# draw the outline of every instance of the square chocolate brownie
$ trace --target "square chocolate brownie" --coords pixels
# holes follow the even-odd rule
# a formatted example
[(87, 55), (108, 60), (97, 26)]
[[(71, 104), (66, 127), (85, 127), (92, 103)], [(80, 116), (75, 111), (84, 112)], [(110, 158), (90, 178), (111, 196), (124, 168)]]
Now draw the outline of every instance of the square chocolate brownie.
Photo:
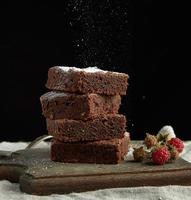
[(47, 125), (48, 133), (53, 136), (57, 140), (61, 141), (62, 142), (73, 142), (86, 141), (103, 140), (117, 138), (122, 138), (124, 133), (126, 129), (126, 117), (122, 115), (117, 114), (115, 115), (99, 116), (99, 117), (85, 121), (80, 120), (64, 119), (53, 120), (47, 119)]
[(63, 118), (68, 119), (85, 120), (97, 117), (98, 116), (102, 115), (104, 116), (108, 114), (114, 114), (118, 113), (119, 107), (121, 103), (121, 99), (120, 95), (109, 96), (105, 95), (92, 94), (82, 94), (68, 93), (64, 93), (53, 91), (46, 93), (40, 97), (42, 108), (43, 115), (47, 118), (52, 119), (61, 119)]
[(48, 79), (46, 85), (47, 88), (53, 90), (58, 90), (67, 92), (80, 93), (93, 93), (109, 95), (125, 95), (126, 93), (127, 88), (128, 84), (128, 75), (124, 73), (121, 73), (101, 70), (95, 67), (84, 68), (82, 69), (74, 67), (70, 67), (54, 66), (56, 67), (51, 67), (48, 72)]
[(87, 163), (108, 164), (116, 164), (124, 160), (124, 156), (127, 154), (130, 144), (130, 140), (129, 133), (125, 133), (123, 137), (120, 139), (115, 139), (96, 141), (92, 142), (74, 143), (63, 143), (59, 141), (53, 140), (51, 146), (51, 158), (53, 161), (69, 163)]

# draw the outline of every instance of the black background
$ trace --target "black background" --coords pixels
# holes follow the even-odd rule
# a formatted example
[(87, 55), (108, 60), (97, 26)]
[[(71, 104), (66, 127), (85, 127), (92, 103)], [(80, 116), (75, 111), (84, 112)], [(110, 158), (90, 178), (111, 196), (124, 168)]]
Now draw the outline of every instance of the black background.
[[(127, 30), (123, 31), (123, 35), (119, 38), (120, 32), (112, 32), (111, 48), (115, 46), (115, 37), (124, 40), (123, 51), (127, 53), (124, 55), (119, 51), (114, 52), (110, 61), (102, 59), (100, 62), (100, 68), (129, 73), (130, 78), (127, 96), (123, 97), (123, 103), (121, 107), (120, 112), (126, 115), (128, 120), (127, 126), (127, 130), (131, 132), (132, 139), (143, 139), (146, 132), (156, 133), (163, 125), (172, 125), (178, 136), (184, 139), (191, 139), (190, 134), (191, 126), (190, 117), (190, 84), (191, 82), (189, 70), (188, 43), (188, 31), (189, 27), (186, 21), (186, 5), (180, 4), (145, 0), (143, 1), (128, 1), (128, 23)], [(27, 5), (7, 5), (0, 8), (1, 31), (0, 44), (1, 106), (0, 140), (14, 141), (23, 140), (31, 140), (41, 135), (46, 133), (45, 121), (41, 113), (39, 97), (48, 90), (44, 86), (46, 82), (48, 68), (55, 65), (66, 65), (83, 67), (84, 62), (79, 57), (79, 51), (87, 51), (87, 49), (77, 49), (76, 42), (82, 30), (83, 22), (75, 27), (70, 26), (70, 22), (74, 16), (68, 8), (68, 0), (61, 4), (51, 3)], [(123, 6), (125, 1), (116, 1), (116, 4)], [(116, 23), (111, 21), (111, 27), (115, 27)], [(124, 36), (128, 31), (130, 36)], [(96, 63), (99, 65), (99, 58)]]

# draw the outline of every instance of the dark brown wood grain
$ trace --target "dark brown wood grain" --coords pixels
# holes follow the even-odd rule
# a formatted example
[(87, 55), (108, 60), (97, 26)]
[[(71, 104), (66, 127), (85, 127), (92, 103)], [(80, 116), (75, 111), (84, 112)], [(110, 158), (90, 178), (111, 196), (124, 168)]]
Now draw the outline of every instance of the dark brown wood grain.
[(50, 160), (49, 149), (43, 148), (45, 149), (31, 149), (19, 151), (11, 156), (5, 158), (0, 156), (0, 179), (7, 179), (13, 182), (19, 182), (22, 191), (27, 193), (40, 195), (44, 195), (56, 193), (63, 194), (61, 193), (80, 192), (108, 188), (124, 187), (147, 186), (183, 185), (191, 185), (191, 164), (181, 159), (180, 159), (173, 163), (169, 163), (162, 166), (157, 166), (150, 163), (138, 163), (130, 161), (125, 161), (120, 164), (114, 165), (92, 164), (86, 164), (58, 163)]

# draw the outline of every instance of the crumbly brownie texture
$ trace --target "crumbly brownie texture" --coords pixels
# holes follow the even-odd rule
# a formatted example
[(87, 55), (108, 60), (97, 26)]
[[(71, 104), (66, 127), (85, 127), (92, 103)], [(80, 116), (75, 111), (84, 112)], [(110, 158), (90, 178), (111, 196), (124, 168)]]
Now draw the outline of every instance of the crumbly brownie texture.
[(104, 117), (97, 117), (97, 118), (85, 121), (77, 120), (73, 120), (63, 119), (53, 120), (47, 119), (47, 125), (48, 133), (53, 136), (54, 136), (54, 138), (62, 142), (74, 142), (85, 141), (104, 140), (116, 138), (122, 138), (125, 131), (126, 125), (126, 120), (125, 116), (117, 114), (115, 115), (108, 115)]
[(47, 118), (52, 119), (64, 119), (62, 118), (68, 119), (85, 120), (94, 118), (101, 115), (104, 116), (108, 114), (114, 114), (118, 113), (119, 107), (121, 103), (121, 97), (118, 95), (110, 96), (94, 94), (83, 94), (85, 95), (70, 93), (64, 93), (56, 92), (52, 91), (45, 94), (40, 97), (42, 108), (43, 115)]
[(128, 82), (128, 75), (124, 73), (121, 73), (106, 71), (101, 70), (95, 67), (91, 67), (82, 69), (73, 67), (65, 67), (57, 66), (49, 69), (48, 74), (48, 79), (46, 85), (47, 88), (53, 90), (58, 90), (67, 92), (82, 93), (92, 93), (110, 95), (114, 95), (118, 94), (121, 95), (125, 95), (126, 93)]
[(51, 145), (51, 158), (53, 161), (71, 163), (87, 163), (108, 164), (116, 164), (123, 160), (128, 151), (130, 142), (130, 138), (128, 133), (125, 133), (124, 137), (120, 139), (103, 140), (94, 142), (74, 143), (64, 143), (54, 140)]

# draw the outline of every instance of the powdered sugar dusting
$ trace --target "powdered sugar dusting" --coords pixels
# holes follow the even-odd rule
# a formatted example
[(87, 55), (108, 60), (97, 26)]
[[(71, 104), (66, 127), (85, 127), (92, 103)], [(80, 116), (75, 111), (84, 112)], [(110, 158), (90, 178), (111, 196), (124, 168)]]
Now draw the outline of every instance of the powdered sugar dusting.
[(94, 73), (100, 72), (102, 73), (106, 73), (111, 72), (117, 74), (123, 74), (119, 72), (117, 72), (102, 70), (97, 67), (93, 67), (81, 68), (72, 67), (64, 66), (57, 66), (58, 68), (65, 72), (76, 71), (74, 72), (79, 72)]
[(82, 68), (71, 67), (63, 66), (59, 66), (59, 68), (65, 72), (69, 72), (70, 70), (73, 71), (81, 71), (89, 73), (101, 72), (106, 73), (107, 71), (102, 70), (96, 67), (92, 67)]
[(42, 95), (41, 98), (49, 99), (50, 101), (52, 99), (61, 97), (69, 95), (67, 94), (69, 93), (60, 92), (50, 91), (52, 92), (48, 92)]

